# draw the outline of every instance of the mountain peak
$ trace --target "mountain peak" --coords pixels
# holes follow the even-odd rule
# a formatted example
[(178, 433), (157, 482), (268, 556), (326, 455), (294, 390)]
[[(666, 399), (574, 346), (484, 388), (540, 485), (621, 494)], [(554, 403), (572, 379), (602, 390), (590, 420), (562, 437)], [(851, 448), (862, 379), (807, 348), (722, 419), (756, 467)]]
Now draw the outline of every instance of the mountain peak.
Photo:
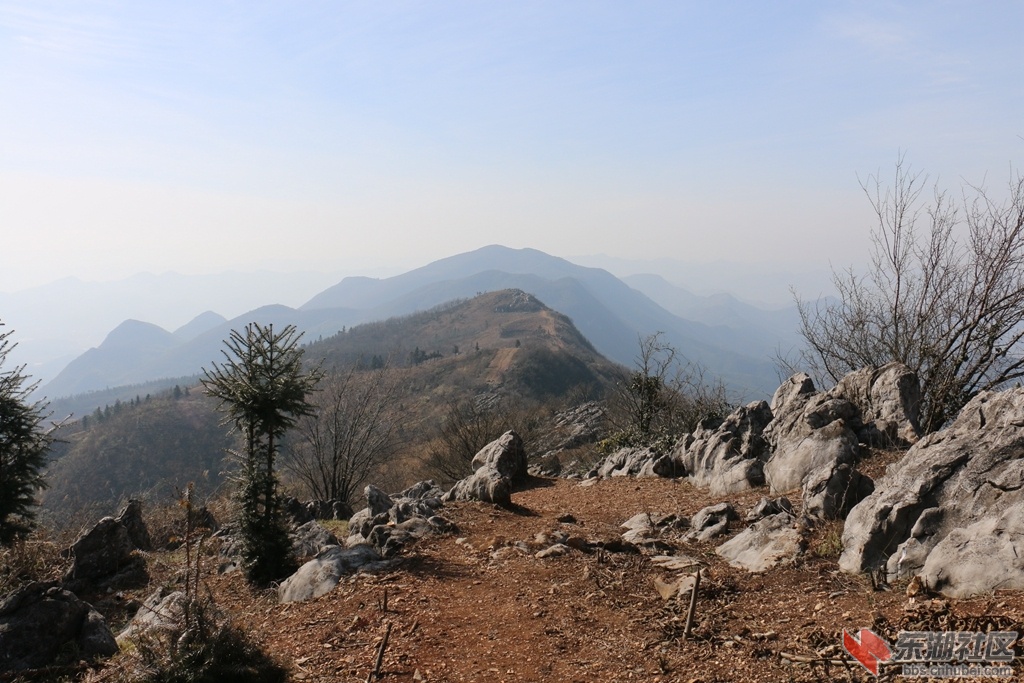
[(103, 349), (135, 348), (141, 345), (154, 345), (162, 347), (172, 347), (176, 342), (173, 335), (157, 325), (133, 319), (124, 321), (110, 332), (99, 347)]

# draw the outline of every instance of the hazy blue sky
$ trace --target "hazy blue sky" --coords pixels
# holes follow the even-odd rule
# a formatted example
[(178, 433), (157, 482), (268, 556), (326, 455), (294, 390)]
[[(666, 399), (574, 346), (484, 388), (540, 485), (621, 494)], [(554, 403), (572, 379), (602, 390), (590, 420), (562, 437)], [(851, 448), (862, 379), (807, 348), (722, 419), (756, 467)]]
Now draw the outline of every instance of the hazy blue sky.
[(492, 243), (536, 248), (562, 256), (603, 253), (626, 258), (845, 263), (861, 258), (871, 211), (858, 186), (858, 177), (889, 168), (902, 148), (912, 164), (955, 186), (963, 179), (1002, 186), (1024, 151), (1024, 2), (763, 2), (557, 2), (429, 2), (0, 1), (0, 291), (15, 290), (67, 275), (104, 280), (141, 271), (199, 273), (262, 268), (330, 270), (409, 267)]

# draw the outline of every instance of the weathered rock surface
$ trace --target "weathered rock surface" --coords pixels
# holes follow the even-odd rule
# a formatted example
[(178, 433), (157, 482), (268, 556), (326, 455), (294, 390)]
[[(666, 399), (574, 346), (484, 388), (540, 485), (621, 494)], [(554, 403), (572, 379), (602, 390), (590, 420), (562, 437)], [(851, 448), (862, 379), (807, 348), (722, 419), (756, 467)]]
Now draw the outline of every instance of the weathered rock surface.
[(963, 529), (954, 529), (938, 543), (928, 555), (920, 574), (925, 584), (955, 598), (963, 598), (991, 592), (996, 589), (1024, 590), (1024, 518), (1021, 507), (1017, 506), (1002, 515), (979, 520)]
[(591, 474), (597, 477), (603, 478), (625, 476), (651, 477), (656, 476), (669, 477), (680, 476), (685, 472), (675, 464), (669, 454), (660, 454), (649, 448), (623, 448), (606, 456)]
[(907, 577), (920, 572), (928, 587), (956, 597), (1007, 587), (1024, 587), (1024, 543), (1021, 536), (1024, 498), (1024, 389), (1017, 388), (998, 393), (982, 392), (967, 404), (950, 427), (920, 439), (876, 484), (875, 491), (850, 511), (845, 524), (840, 568), (851, 573), (885, 567), (890, 577)]
[(141, 636), (155, 630), (162, 631), (175, 631), (183, 628), (184, 619), (185, 593), (181, 591), (169, 591), (163, 588), (159, 588), (148, 596), (127, 626), (118, 634), (117, 639), (119, 643)]
[(458, 482), (442, 497), (442, 501), (461, 500), (475, 500), (507, 507), (511, 506), (511, 494), (513, 486), (527, 480), (527, 461), (520, 437), (513, 431), (509, 431), (480, 450), (473, 458), (472, 465), (476, 470), (473, 474)]
[(768, 456), (767, 445), (762, 436), (763, 431), (772, 419), (772, 413), (766, 401), (758, 401), (739, 408), (715, 426), (700, 427), (691, 435), (680, 440), (673, 449), (672, 458), (695, 486), (710, 489), (714, 495), (723, 495), (748, 489), (764, 484), (763, 465)]
[(869, 367), (860, 369), (845, 376), (830, 393), (844, 397), (858, 407), (859, 416), (853, 427), (861, 443), (882, 447), (909, 447), (921, 437), (918, 424), (921, 395), (920, 384), (916, 374), (908, 367), (900, 363), (890, 363), (878, 368)]
[(456, 483), (454, 487), (444, 495), (443, 501), (469, 501), (474, 500), (506, 507), (511, 507), (511, 482), (497, 470), (491, 467), (481, 467), (472, 475)]
[(133, 552), (140, 547), (135, 543), (142, 543), (146, 548), (151, 548), (148, 532), (141, 518), (141, 508), (138, 501), (133, 501), (116, 517), (104, 517), (91, 529), (78, 538), (66, 552), (71, 556), (73, 561), (64, 578), (72, 590), (89, 585), (107, 587), (131, 586), (146, 582), (148, 578), (144, 560)]
[(332, 533), (315, 521), (310, 521), (292, 530), (291, 535), (294, 554), (300, 559), (316, 555), (326, 547), (340, 545), (339, 541)]
[(780, 512), (761, 519), (716, 549), (716, 553), (728, 561), (731, 566), (744, 569), (751, 572), (763, 572), (782, 564), (790, 564), (802, 553), (805, 545), (803, 536), (796, 526), (796, 518), (788, 512)]
[(691, 520), (691, 531), (687, 534), (686, 539), (704, 542), (727, 532), (729, 522), (738, 518), (735, 508), (729, 503), (723, 502), (718, 504), (705, 507), (696, 513)]
[(874, 490), (874, 483), (870, 478), (856, 471), (851, 463), (837, 461), (824, 464), (808, 473), (804, 478), (802, 488), (803, 514), (820, 519), (838, 519), (843, 517), (856, 502), (862, 500)]
[(74, 659), (113, 655), (118, 648), (112, 633), (102, 616), (87, 603), (53, 583), (32, 583), (0, 599), (0, 673), (15, 672), (58, 664), (62, 653), (75, 652)]
[(774, 417), (765, 430), (764, 437), (773, 451), (764, 468), (765, 478), (773, 494), (783, 493), (800, 488), (808, 475), (816, 469), (837, 464), (853, 464), (858, 454), (857, 436), (848, 426), (858, 413), (856, 405), (842, 397), (815, 391), (813, 383), (806, 374), (790, 377), (776, 392), (772, 399), (771, 410)]
[[(795, 375), (782, 384), (773, 397), (771, 407), (774, 417), (763, 433), (772, 453), (764, 467), (765, 480), (774, 494), (802, 489), (806, 514), (826, 519), (842, 517), (848, 510), (872, 490), (872, 482), (854, 470), (861, 441), (877, 441), (880, 430), (893, 436), (911, 424), (903, 406), (916, 419), (916, 396), (912, 390), (917, 384), (916, 376), (903, 366), (890, 365), (880, 370), (870, 368), (852, 373), (827, 392), (817, 393), (809, 376), (802, 374)], [(874, 416), (867, 427), (862, 420), (865, 415)]]
[(283, 582), (278, 589), (278, 597), (281, 602), (290, 602), (311, 599), (326, 594), (336, 586), (342, 577), (361, 571), (375, 571), (390, 566), (390, 562), (384, 560), (376, 548), (367, 544), (362, 544), (349, 548), (343, 548), (336, 546), (326, 548), (315, 558), (304, 564), (298, 571)]
[(507, 478), (512, 486), (523, 483), (527, 478), (528, 464), (521, 437), (515, 432), (510, 430), (481, 449), (474, 457), (471, 463), (472, 469), (477, 470), (488, 467), (497, 471), (501, 477)]

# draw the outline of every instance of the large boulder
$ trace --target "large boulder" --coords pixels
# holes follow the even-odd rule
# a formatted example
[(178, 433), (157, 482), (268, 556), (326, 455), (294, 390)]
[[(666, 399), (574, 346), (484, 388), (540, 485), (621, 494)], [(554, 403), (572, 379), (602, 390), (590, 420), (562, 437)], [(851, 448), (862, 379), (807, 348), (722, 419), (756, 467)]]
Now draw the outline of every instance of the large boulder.
[(1024, 588), (1024, 486), (1024, 389), (1017, 388), (998, 393), (983, 392), (970, 401), (949, 427), (920, 439), (876, 484), (875, 491), (850, 511), (844, 529), (840, 567), (849, 573), (885, 568), (890, 578), (901, 578), (920, 573), (928, 586), (954, 597), (1005, 588)]
[(802, 488), (805, 506), (809, 514), (825, 518), (842, 517), (870, 488), (870, 483), (852, 469), (859, 455), (858, 437), (853, 428), (860, 425), (861, 408), (834, 388), (828, 392), (817, 392), (810, 377), (805, 374), (796, 374), (782, 384), (773, 396), (771, 407), (773, 418), (763, 432), (772, 453), (763, 467), (765, 481), (774, 495)]
[(183, 629), (186, 600), (186, 594), (182, 591), (170, 591), (161, 587), (147, 597), (129, 623), (117, 636), (117, 641), (121, 643), (150, 634), (157, 632), (179, 632)]
[(472, 466), (476, 469), (473, 474), (459, 481), (442, 497), (442, 501), (463, 500), (475, 500), (507, 507), (511, 506), (511, 494), (513, 486), (526, 480), (527, 476), (527, 461), (520, 437), (513, 431), (509, 431), (483, 448), (473, 457)]
[(318, 597), (331, 591), (343, 577), (361, 571), (373, 571), (391, 565), (381, 557), (377, 549), (367, 544), (363, 544), (348, 548), (343, 548), (336, 546), (327, 547), (315, 558), (304, 564), (297, 572), (281, 583), (278, 589), (278, 595), (281, 602), (301, 601)]
[[(0, 673), (15, 672), (63, 663), (74, 663), (79, 659), (113, 655), (118, 649), (113, 634), (101, 615), (88, 604), (55, 583), (32, 583), (0, 599)], [(68, 662), (59, 659), (72, 653), (75, 660)]]
[(626, 447), (609, 454), (589, 473), (588, 477), (608, 478), (622, 476), (652, 477), (656, 476), (667, 477), (681, 476), (685, 472), (678, 466), (669, 454), (661, 454), (650, 448), (640, 448)]
[(762, 518), (717, 548), (716, 553), (728, 561), (730, 565), (752, 572), (763, 572), (781, 564), (792, 564), (805, 548), (805, 540), (798, 527), (796, 518), (788, 512), (781, 512)]
[(919, 416), (921, 397), (920, 383), (915, 372), (905, 365), (893, 362), (880, 367), (866, 367), (846, 375), (830, 392), (843, 397), (857, 406), (859, 410), (858, 418), (853, 427), (861, 443), (883, 447), (908, 447), (920, 439)]
[(131, 500), (120, 512), (117, 517), (104, 517), (91, 529), (80, 536), (64, 553), (72, 558), (72, 563), (63, 579), (72, 591), (83, 587), (97, 587), (114, 588), (141, 584), (148, 580), (144, 559), (136, 554), (136, 550), (152, 550), (152, 545), (147, 528), (142, 518), (140, 500)]
[(474, 500), (506, 507), (511, 507), (511, 482), (496, 469), (488, 466), (479, 468), (475, 473), (455, 484), (452, 489), (444, 495), (443, 501), (469, 501)]
[(761, 434), (772, 419), (771, 409), (765, 401), (758, 401), (739, 408), (715, 426), (700, 427), (691, 435), (679, 440), (673, 450), (671, 457), (687, 475), (690, 482), (701, 488), (708, 488), (715, 495), (726, 495), (764, 484), (763, 465), (768, 456), (767, 445)]
[(510, 430), (481, 449), (472, 460), (471, 465), (474, 470), (489, 467), (497, 471), (500, 476), (508, 479), (511, 485), (515, 486), (525, 481), (528, 476), (528, 464), (521, 437), (515, 432)]

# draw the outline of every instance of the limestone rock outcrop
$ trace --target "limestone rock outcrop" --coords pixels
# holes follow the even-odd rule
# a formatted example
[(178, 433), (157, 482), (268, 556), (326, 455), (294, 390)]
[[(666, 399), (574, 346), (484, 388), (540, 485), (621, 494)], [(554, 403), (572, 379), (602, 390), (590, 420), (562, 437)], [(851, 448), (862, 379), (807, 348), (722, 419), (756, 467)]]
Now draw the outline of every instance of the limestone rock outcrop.
[(787, 512), (780, 512), (762, 518), (717, 548), (716, 553), (728, 561), (731, 566), (744, 569), (751, 572), (762, 572), (782, 564), (792, 564), (804, 549), (805, 541), (794, 516)]
[(475, 455), (471, 463), (476, 472), (460, 481), (441, 498), (445, 501), (456, 500), (475, 500), (507, 507), (511, 506), (512, 487), (527, 480), (527, 461), (521, 438), (513, 431), (509, 431), (483, 448)]
[(767, 445), (761, 434), (772, 419), (772, 411), (766, 402), (758, 401), (739, 408), (718, 424), (699, 427), (693, 434), (678, 441), (671, 455), (695, 486), (709, 489), (714, 495), (723, 495), (744, 490), (764, 484), (763, 465), (768, 456)]
[(112, 655), (119, 649), (110, 629), (103, 617), (90, 605), (57, 584), (37, 582), (23, 587), (0, 599), (0, 673), (17, 672), (57, 664), (62, 653), (76, 652), (76, 659)]
[(104, 517), (91, 529), (80, 536), (65, 553), (72, 558), (72, 563), (63, 579), (71, 590), (77, 590), (81, 587), (107, 587), (112, 588), (142, 584), (148, 580), (144, 560), (136, 554), (135, 550), (147, 550), (152, 548), (149, 535), (141, 516), (141, 504), (133, 499), (116, 517)]
[(840, 567), (849, 573), (885, 568), (890, 578), (911, 576), (919, 573), (930, 588), (957, 597), (1003, 588), (1024, 588), (1024, 452), (1024, 389), (1017, 388), (998, 393), (984, 392), (972, 399), (949, 427), (922, 438), (876, 482), (875, 491), (852, 509), (846, 520)]

